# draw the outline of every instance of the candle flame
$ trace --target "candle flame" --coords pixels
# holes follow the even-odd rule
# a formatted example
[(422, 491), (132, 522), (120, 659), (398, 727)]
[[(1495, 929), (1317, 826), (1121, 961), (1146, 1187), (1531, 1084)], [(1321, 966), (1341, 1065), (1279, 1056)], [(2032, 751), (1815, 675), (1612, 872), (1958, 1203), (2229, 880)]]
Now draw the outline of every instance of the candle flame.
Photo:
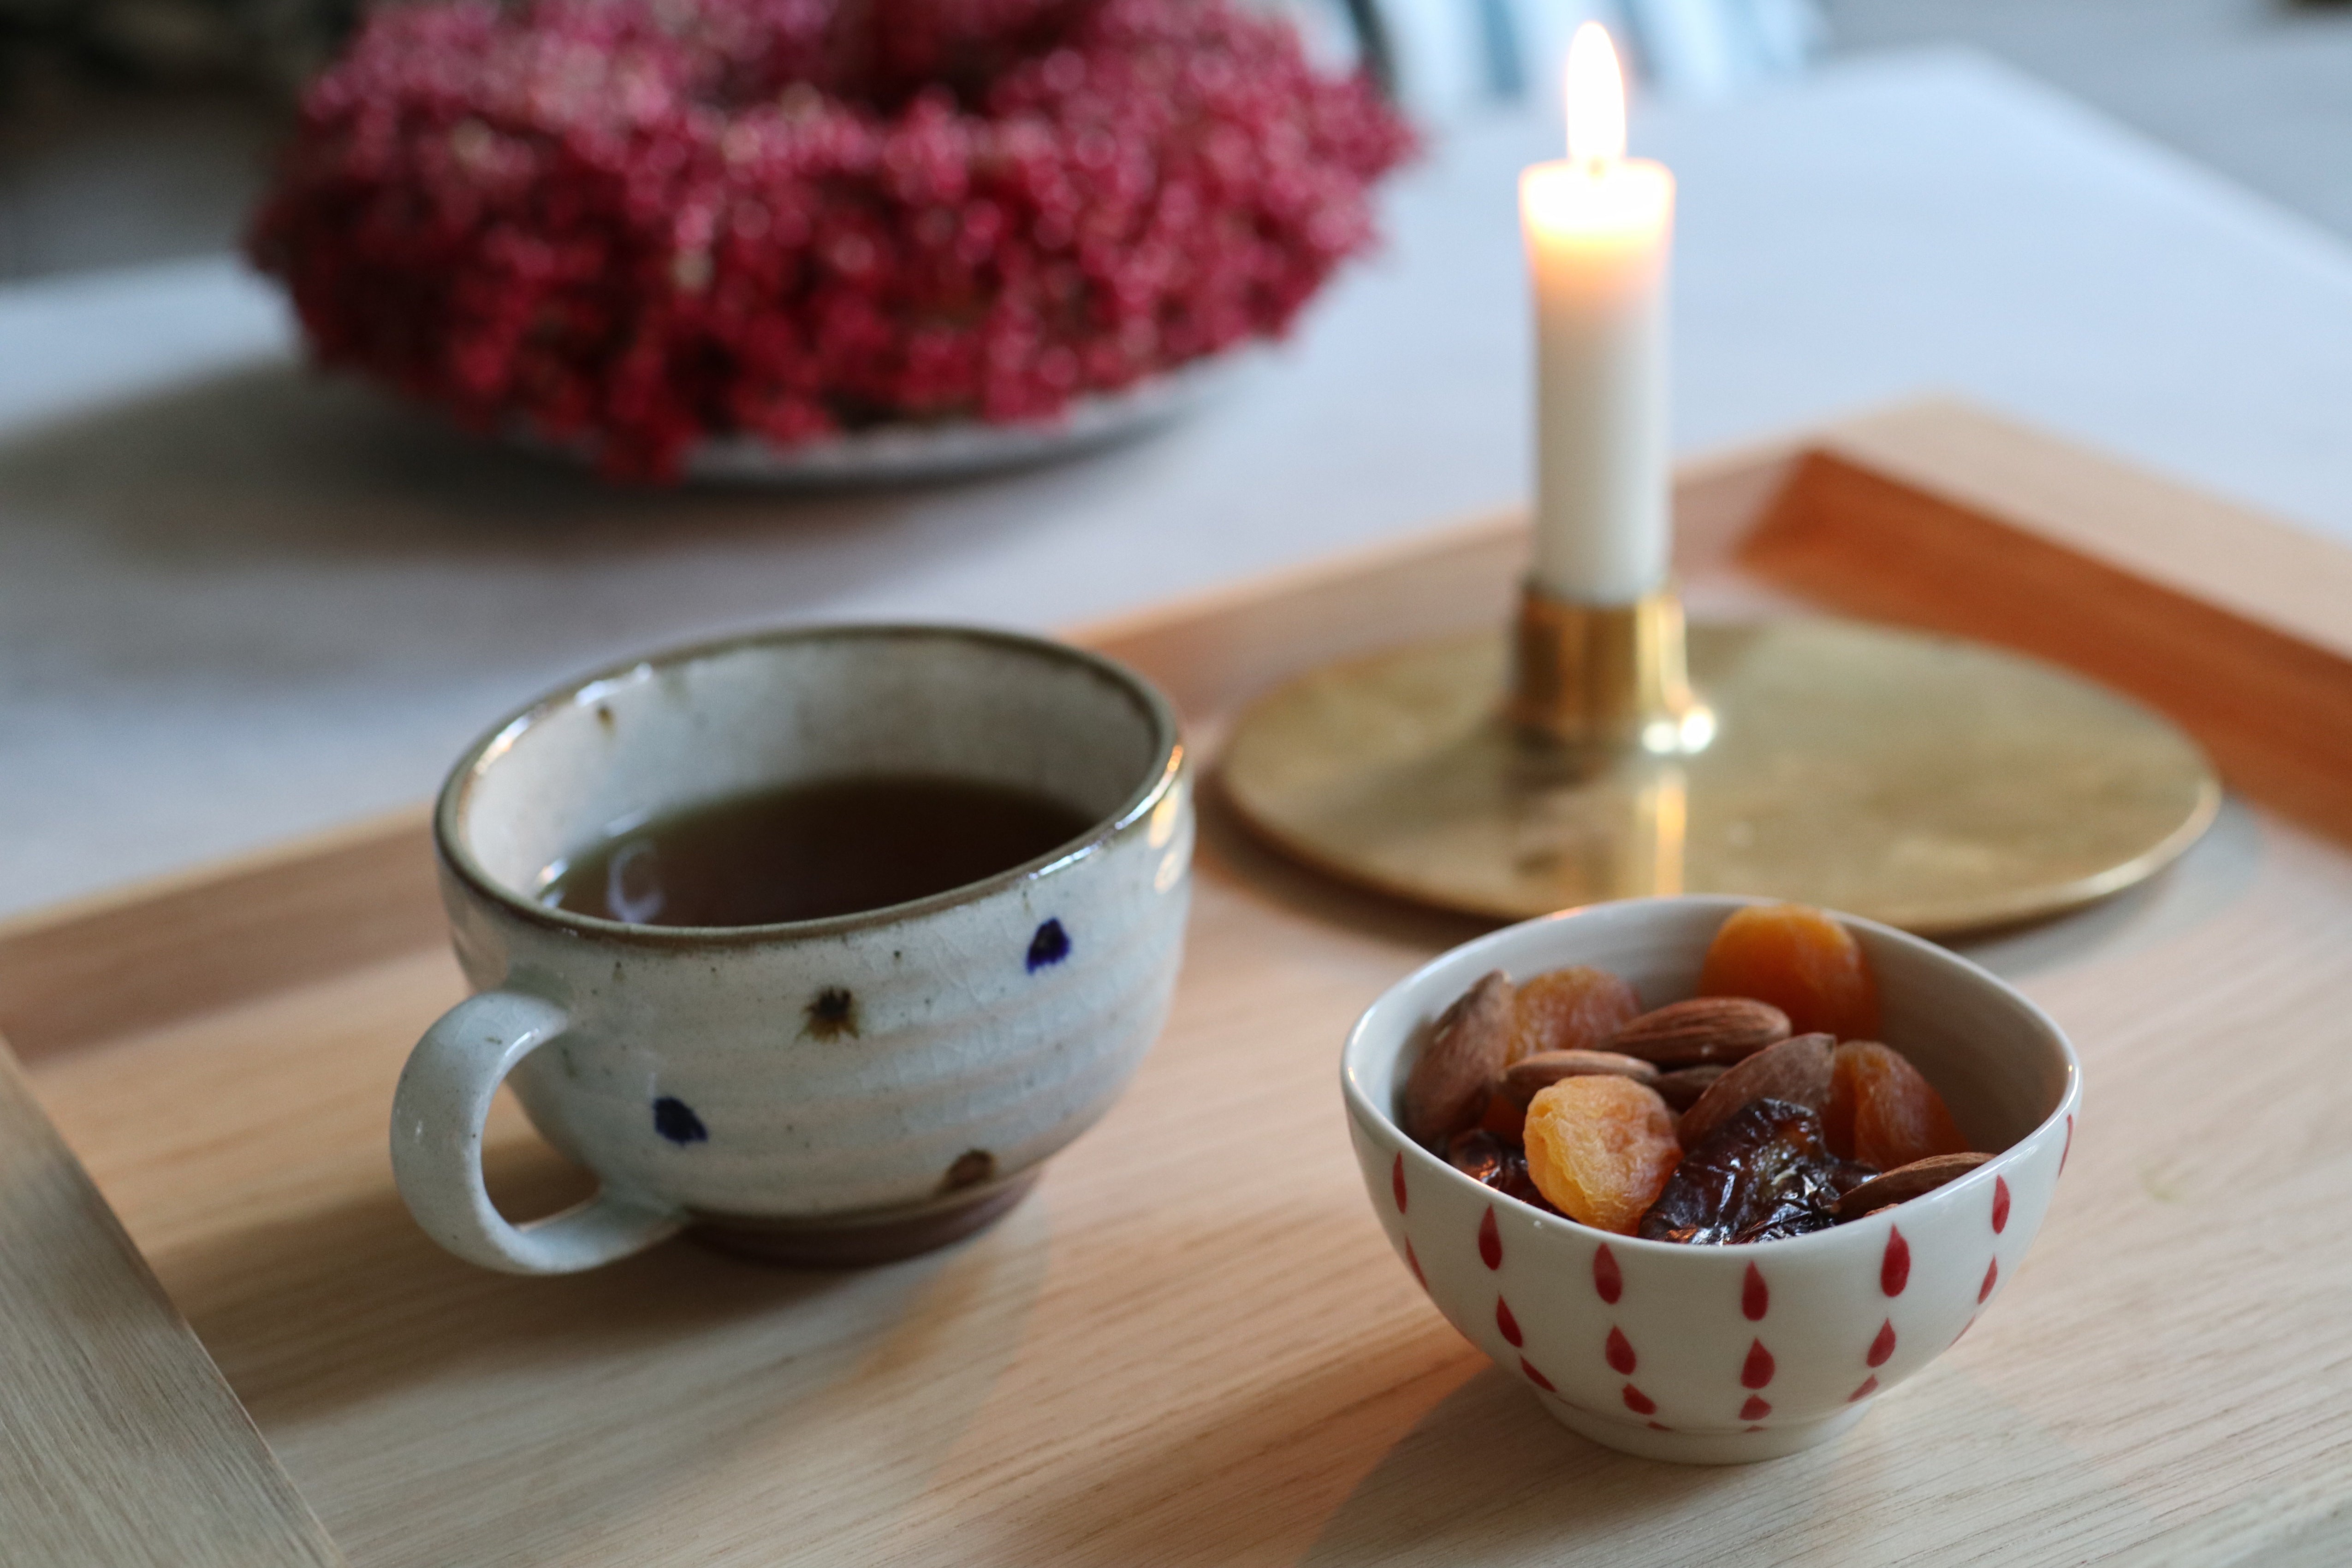
[(1626, 147), (1624, 89), (1619, 60), (1607, 30), (1597, 22), (1587, 20), (1575, 32), (1567, 58), (1565, 92), (1568, 150), (1570, 159), (1579, 162), (1612, 160), (1622, 157)]

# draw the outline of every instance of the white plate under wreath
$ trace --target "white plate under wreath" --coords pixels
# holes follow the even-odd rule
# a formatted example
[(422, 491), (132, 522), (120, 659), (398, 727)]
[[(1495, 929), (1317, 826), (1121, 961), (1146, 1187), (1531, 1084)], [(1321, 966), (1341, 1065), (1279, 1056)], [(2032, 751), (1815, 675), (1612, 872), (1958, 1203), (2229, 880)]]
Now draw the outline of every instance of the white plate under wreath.
[(1049, 422), (1003, 424), (965, 421), (884, 425), (787, 448), (741, 435), (704, 442), (686, 458), (685, 475), (698, 481), (819, 487), (894, 483), (956, 478), (1062, 458), (1145, 433), (1192, 409), (1227, 381), (1253, 352), (1243, 346), (1188, 363), (1115, 393), (1082, 396)]

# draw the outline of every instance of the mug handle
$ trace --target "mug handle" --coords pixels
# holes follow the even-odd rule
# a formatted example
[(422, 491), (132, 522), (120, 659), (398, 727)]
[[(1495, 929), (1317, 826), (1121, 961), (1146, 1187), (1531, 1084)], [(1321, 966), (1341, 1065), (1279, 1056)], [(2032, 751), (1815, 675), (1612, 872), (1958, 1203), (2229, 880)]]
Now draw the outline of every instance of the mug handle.
[(396, 1184), (412, 1215), (435, 1241), (462, 1258), (493, 1270), (529, 1275), (563, 1274), (592, 1268), (649, 1247), (682, 1228), (684, 1215), (647, 1199), (625, 1196), (605, 1188), (571, 1209), (517, 1226), (499, 1215), (487, 1193), (481, 1168), (482, 1134), (495, 1090), (529, 1053), (563, 1035), (571, 1022), (564, 1010), (541, 997), (494, 989), (476, 994), (450, 1008), (421, 1038), (402, 1071), (393, 1104), (391, 1149)]

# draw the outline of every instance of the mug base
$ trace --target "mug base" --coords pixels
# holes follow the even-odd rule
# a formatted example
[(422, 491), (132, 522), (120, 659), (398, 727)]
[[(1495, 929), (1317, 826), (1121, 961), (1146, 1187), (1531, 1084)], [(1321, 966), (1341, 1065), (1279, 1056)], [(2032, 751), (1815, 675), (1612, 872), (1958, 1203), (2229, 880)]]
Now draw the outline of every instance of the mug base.
[(992, 1187), (917, 1205), (841, 1215), (779, 1217), (690, 1211), (688, 1237), (712, 1248), (759, 1262), (793, 1268), (852, 1268), (893, 1262), (925, 1253), (970, 1237), (1003, 1217), (1032, 1189), (1040, 1172), (1034, 1168)]
[(1850, 1428), (1868, 1411), (1868, 1401), (1821, 1420), (1807, 1423), (1764, 1426), (1743, 1431), (1681, 1432), (1633, 1424), (1614, 1417), (1597, 1415), (1554, 1396), (1538, 1394), (1539, 1403), (1555, 1419), (1580, 1436), (1618, 1451), (1650, 1459), (1696, 1465), (1730, 1465), (1782, 1458), (1832, 1439)]

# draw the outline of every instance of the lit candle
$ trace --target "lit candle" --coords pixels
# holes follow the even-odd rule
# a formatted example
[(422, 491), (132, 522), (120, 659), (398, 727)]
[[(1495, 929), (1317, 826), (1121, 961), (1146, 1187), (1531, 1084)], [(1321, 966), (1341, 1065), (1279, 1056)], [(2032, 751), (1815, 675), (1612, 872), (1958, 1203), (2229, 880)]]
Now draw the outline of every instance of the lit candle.
[(1556, 597), (1589, 605), (1628, 605), (1664, 586), (1670, 557), (1665, 310), (1674, 189), (1672, 174), (1654, 161), (1626, 159), (1622, 78), (1606, 31), (1588, 21), (1573, 38), (1567, 65), (1566, 100), (1569, 158), (1525, 169), (1520, 181), (1521, 214), (1536, 300), (1538, 387), (1534, 574), (1538, 586)]

